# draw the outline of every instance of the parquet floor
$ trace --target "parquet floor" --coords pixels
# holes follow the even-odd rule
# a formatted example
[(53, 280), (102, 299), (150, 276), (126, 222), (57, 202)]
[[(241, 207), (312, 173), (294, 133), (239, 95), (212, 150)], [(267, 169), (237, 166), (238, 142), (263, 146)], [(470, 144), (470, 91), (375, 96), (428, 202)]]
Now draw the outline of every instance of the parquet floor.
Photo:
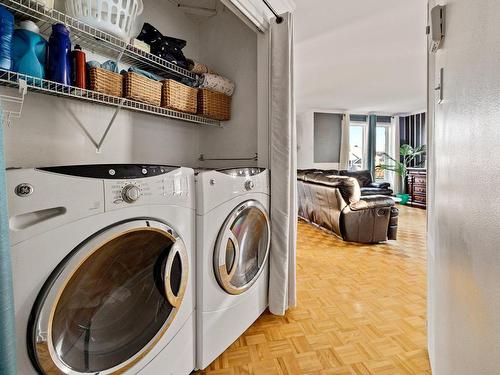
[(265, 312), (241, 337), (204, 371), (197, 375), (293, 375), (297, 374), (312, 375), (364, 375), (431, 374), (426, 346), (426, 276), (425, 211), (403, 207), (400, 212), (399, 239), (385, 244), (367, 246), (346, 243), (306, 223), (299, 223), (297, 264), (298, 307), (292, 309), (283, 317), (277, 317)]

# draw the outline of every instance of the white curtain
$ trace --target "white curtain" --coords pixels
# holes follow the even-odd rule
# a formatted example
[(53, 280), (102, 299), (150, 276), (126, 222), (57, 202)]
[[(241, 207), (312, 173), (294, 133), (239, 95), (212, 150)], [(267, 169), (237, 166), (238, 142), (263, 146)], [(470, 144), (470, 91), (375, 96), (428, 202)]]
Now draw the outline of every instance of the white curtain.
[(341, 137), (340, 162), (339, 169), (347, 170), (349, 166), (350, 146), (350, 140), (349, 135), (350, 131), (349, 127), (350, 127), (350, 114), (344, 114), (342, 121)]
[[(399, 116), (393, 116), (391, 125), (393, 130), (394, 137), (393, 138), (393, 150), (391, 154), (395, 160), (400, 160), (400, 120)], [(402, 186), (401, 177), (395, 173), (391, 171), (391, 176), (394, 189), (393, 189), (395, 193), (402, 192), (403, 187)]]
[(271, 169), (271, 217), (272, 227), (270, 263), (269, 298), (269, 310), (276, 315), (284, 315), (287, 309), (296, 305), (296, 244), (297, 222), (296, 166), (297, 148), (293, 78), (294, 80), (293, 59), (293, 21), (292, 14), (288, 13), (283, 15), (283, 22), (279, 24), (273, 21), (270, 29), (271, 85), (270, 141)]

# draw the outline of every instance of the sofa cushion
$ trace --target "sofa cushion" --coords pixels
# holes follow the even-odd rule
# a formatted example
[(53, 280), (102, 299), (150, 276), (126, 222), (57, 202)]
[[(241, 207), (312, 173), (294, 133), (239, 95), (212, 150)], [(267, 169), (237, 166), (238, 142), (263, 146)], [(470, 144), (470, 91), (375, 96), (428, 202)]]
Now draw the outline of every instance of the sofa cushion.
[(369, 187), (362, 187), (361, 190), (361, 194), (362, 196), (381, 195), (385, 195), (385, 196), (394, 194), (393, 193), (393, 190), (389, 189), (384, 189)]
[(358, 180), (360, 187), (364, 187), (369, 186), (372, 182), (372, 178), (370, 170), (352, 171), (342, 170), (338, 173), (343, 176), (347, 176), (355, 178)]

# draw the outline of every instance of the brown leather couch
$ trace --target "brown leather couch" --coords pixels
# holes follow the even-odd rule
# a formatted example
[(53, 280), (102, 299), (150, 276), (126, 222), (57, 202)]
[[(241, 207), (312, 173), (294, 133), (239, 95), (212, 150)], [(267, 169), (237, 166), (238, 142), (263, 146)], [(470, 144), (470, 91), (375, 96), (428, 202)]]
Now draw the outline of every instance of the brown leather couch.
[(298, 213), (301, 218), (336, 234), (346, 241), (364, 243), (375, 243), (397, 239), (398, 211), (393, 200), (386, 196), (378, 196), (374, 195), (362, 197), (358, 181), (354, 177), (331, 175), (331, 171), (317, 170), (310, 170), (302, 171), (298, 170)]
[(384, 195), (389, 196), (393, 195), (393, 191), (390, 187), (390, 183), (384, 182), (374, 182), (370, 170), (351, 171), (345, 170), (326, 170), (310, 169), (308, 170), (303, 170), (302, 172), (314, 173), (314, 172), (326, 174), (331, 175), (342, 176), (346, 176), (355, 178), (358, 182), (360, 186), (361, 190), (361, 196), (380, 195)]

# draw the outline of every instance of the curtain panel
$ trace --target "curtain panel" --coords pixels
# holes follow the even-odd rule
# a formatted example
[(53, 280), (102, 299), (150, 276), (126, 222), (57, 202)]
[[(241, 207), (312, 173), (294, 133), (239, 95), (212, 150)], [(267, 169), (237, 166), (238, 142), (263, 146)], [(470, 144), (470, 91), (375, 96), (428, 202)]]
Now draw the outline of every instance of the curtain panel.
[(349, 167), (350, 145), (350, 136), (349, 138), (350, 130), (350, 115), (345, 113), (342, 120), (341, 139), (341, 143), (340, 162), (339, 169), (343, 169), (347, 170)]
[(269, 301), (269, 310), (276, 315), (284, 315), (287, 309), (296, 305), (296, 264), (297, 198), (296, 187), (297, 149), (294, 92), (293, 81), (294, 77), (293, 60), (293, 18), (291, 13), (285, 13), (281, 25), (272, 20), (270, 29), (271, 83), (270, 142), (271, 170), (271, 216), (272, 228), (270, 262)]

